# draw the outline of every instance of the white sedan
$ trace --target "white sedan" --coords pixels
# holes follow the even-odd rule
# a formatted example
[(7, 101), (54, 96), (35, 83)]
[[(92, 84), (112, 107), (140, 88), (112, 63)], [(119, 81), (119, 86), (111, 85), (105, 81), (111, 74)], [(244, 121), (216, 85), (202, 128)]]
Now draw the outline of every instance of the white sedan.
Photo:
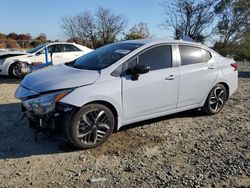
[(90, 52), (92, 50), (84, 46), (73, 43), (61, 42), (56, 42), (54, 43), (48, 43), (40, 45), (26, 52), (16, 51), (4, 52), (0, 54), (0, 75), (9, 75), (13, 77), (18, 77), (20, 76), (18, 63), (23, 62), (27, 64), (27, 65), (31, 65), (33, 63), (45, 63), (45, 47), (49, 48), (48, 49), (49, 55), (49, 61), (51, 61), (51, 57), (54, 65), (71, 61), (78, 58), (83, 55)]
[(118, 130), (125, 125), (191, 109), (201, 108), (206, 114), (213, 115), (221, 111), (225, 103), (238, 87), (238, 78), (237, 65), (234, 60), (223, 57), (211, 49), (199, 44), (181, 41), (157, 40), (136, 40), (134, 41), (125, 41), (108, 45), (98, 49), (74, 61), (30, 74), (24, 78), (16, 93), (16, 97), (22, 101), (24, 111), (31, 127), (36, 128), (61, 129), (72, 143), (78, 147), (83, 149), (95, 147), (105, 142), (114, 130)]

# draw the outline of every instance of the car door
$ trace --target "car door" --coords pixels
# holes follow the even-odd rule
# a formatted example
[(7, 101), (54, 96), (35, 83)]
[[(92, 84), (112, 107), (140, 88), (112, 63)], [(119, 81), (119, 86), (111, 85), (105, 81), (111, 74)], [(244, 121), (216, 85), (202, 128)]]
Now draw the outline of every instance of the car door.
[(218, 67), (216, 67), (213, 61), (211, 53), (208, 51), (195, 46), (179, 45), (179, 49), (181, 64), (179, 67), (180, 79), (179, 95), (178, 104), (178, 108), (187, 106), (194, 105), (201, 103), (203, 99), (207, 96), (210, 90), (216, 79), (218, 71)]
[(45, 63), (45, 52), (44, 48), (34, 54), (32, 57), (32, 61), (30, 62), (35, 63)]
[(148, 73), (140, 75), (138, 80), (135, 81), (131, 80), (131, 74), (128, 73), (122, 76), (122, 91), (123, 111), (125, 120), (129, 120), (149, 115), (156, 113), (162, 112), (176, 108), (177, 104), (178, 91), (179, 75), (177, 67), (172, 67), (172, 51), (170, 45), (161, 45), (149, 49), (136, 57), (127, 63), (127, 70), (134, 67), (137, 64), (142, 64), (150, 67), (150, 71)]
[(50, 61), (52, 56), (52, 61), (54, 65), (66, 62), (64, 61), (63, 50), (63, 44), (53, 44), (49, 46), (48, 47), (49, 57)]
[(80, 57), (80, 56), (84, 54), (83, 53), (80, 49), (75, 46), (71, 44), (64, 44), (63, 47), (64, 51), (63, 49), (64, 54), (63, 52), (63, 58), (65, 62), (69, 62)]

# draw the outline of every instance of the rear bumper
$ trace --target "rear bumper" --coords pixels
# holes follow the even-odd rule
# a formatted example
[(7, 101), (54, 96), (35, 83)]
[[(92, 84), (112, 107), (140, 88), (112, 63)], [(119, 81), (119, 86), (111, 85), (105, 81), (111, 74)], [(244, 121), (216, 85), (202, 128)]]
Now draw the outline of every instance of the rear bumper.
[(238, 87), (238, 71), (235, 71), (234, 73), (230, 75), (229, 82), (229, 97), (234, 93), (235, 93)]

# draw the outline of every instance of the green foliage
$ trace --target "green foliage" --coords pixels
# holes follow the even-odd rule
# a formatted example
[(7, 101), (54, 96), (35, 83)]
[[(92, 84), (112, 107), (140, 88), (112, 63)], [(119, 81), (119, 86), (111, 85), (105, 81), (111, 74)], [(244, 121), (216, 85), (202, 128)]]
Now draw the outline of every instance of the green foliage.
[(67, 42), (75, 43), (78, 44), (83, 45), (89, 48), (93, 49), (94, 47), (93, 46), (93, 42), (91, 41), (86, 40), (82, 40), (82, 39), (78, 37), (75, 37), (68, 39)]
[(40, 33), (36, 39), (37, 40), (42, 42), (46, 42), (47, 41), (47, 37), (46, 34), (42, 33), (41, 34)]
[(234, 44), (226, 45), (225, 47), (224, 43), (220, 42), (216, 42), (213, 48), (213, 49), (219, 53), (224, 56), (232, 56), (235, 60), (240, 61), (246, 61), (244, 60), (250, 61), (250, 51), (249, 44), (248, 42), (248, 46), (245, 44)]
[(33, 40), (30, 44), (31, 47), (35, 47), (44, 43), (44, 41), (38, 40)]
[(151, 38), (151, 37), (147, 24), (143, 22), (141, 22), (137, 24), (132, 27), (126, 35), (125, 33), (125, 40), (129, 40), (142, 39)]
[(244, 34), (247, 30), (249, 26), (250, 22), (250, 0), (220, 0), (215, 7), (215, 12), (216, 14), (219, 18), (217, 24), (215, 28), (216, 34), (220, 37), (220, 41), (224, 43), (224, 45), (229, 45), (233, 43), (239, 42), (244, 36)]
[(233, 56), (235, 60), (243, 61), (246, 60), (250, 61), (250, 4), (250, 0), (220, 0), (215, 7), (215, 12), (219, 17), (218, 22), (216, 26), (216, 33), (220, 40), (216, 42), (213, 48), (220, 53), (225, 56)]

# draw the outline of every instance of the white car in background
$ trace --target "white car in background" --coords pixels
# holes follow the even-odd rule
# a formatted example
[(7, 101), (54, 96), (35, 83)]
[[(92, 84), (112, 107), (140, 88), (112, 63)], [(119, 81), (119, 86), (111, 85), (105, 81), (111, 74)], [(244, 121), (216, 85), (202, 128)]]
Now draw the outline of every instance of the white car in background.
[(125, 125), (145, 120), (196, 108), (200, 108), (205, 112), (210, 115), (219, 113), (228, 99), (236, 90), (238, 86), (238, 79), (237, 64), (234, 60), (223, 57), (211, 49), (195, 43), (180, 41), (163, 40), (145, 40), (125, 41), (108, 45), (98, 49), (74, 61), (56, 66), (27, 75), (21, 83), (16, 92), (16, 97), (22, 101), (22, 108), (31, 127), (40, 129), (61, 129), (73, 144), (82, 149), (93, 148), (105, 142), (114, 130), (118, 130)]
[(5, 52), (9, 51), (5, 49), (0, 49), (0, 54), (4, 52)]
[(47, 47), (49, 53), (48, 57), (50, 62), (52, 57), (53, 66), (58, 64), (72, 61), (82, 56), (83, 55), (92, 51), (93, 50), (84, 46), (73, 43), (61, 42), (57, 42), (53, 43), (46, 43), (38, 46), (26, 52), (16, 51), (8, 52), (4, 52), (0, 54), (0, 75), (8, 75), (14, 77), (19, 77), (18, 69), (19, 71), (18, 63), (20, 62), (24, 62), (29, 65), (33, 63), (45, 63), (45, 47)]

